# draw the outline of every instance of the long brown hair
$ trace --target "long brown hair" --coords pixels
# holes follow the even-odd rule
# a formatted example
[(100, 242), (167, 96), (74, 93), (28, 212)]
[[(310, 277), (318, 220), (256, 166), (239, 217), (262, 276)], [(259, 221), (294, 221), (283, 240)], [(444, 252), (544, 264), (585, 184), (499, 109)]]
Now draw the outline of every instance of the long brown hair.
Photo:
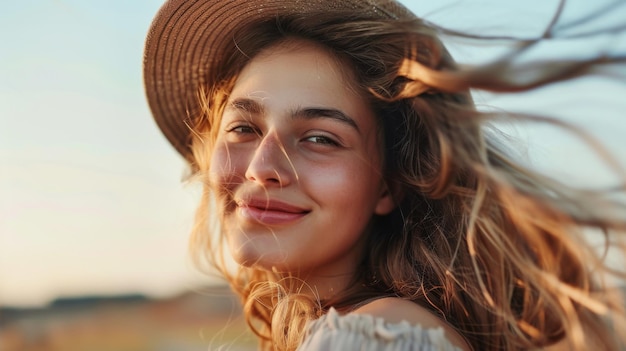
[[(626, 219), (611, 215), (626, 208), (603, 194), (572, 188), (521, 166), (503, 151), (496, 139), (484, 133), (485, 123), (505, 115), (476, 111), (468, 89), (473, 88), (501, 91), (521, 91), (584, 74), (607, 59), (561, 62), (558, 70), (545, 69), (557, 65), (537, 64), (535, 79), (517, 80), (519, 72), (505, 60), (487, 67), (466, 70), (458, 69), (437, 37), (441, 31), (419, 20), (406, 21), (376, 20), (355, 14), (329, 12), (310, 16), (293, 16), (250, 25), (235, 36), (233, 46), (220, 64), (219, 75), (200, 90), (204, 113), (195, 119), (192, 169), (195, 177), (205, 184), (193, 231), (192, 247), (198, 251), (198, 261), (205, 259), (224, 274), (234, 291), (241, 295), (247, 320), (260, 339), (263, 349), (294, 350), (303, 337), (306, 322), (323, 314), (330, 306), (345, 310), (376, 296), (398, 296), (425, 306), (455, 327), (476, 350), (519, 350), (543, 347), (564, 339), (580, 351), (591, 341), (603, 350), (617, 350), (620, 344), (615, 332), (626, 328), (621, 301), (596, 277), (609, 270), (601, 255), (584, 240), (584, 229), (597, 228), (609, 238), (609, 230), (625, 231)], [(385, 149), (384, 177), (396, 194), (398, 206), (390, 215), (374, 218), (374, 228), (368, 236), (365, 257), (352, 286), (330, 301), (317, 301), (300, 292), (303, 287), (296, 279), (253, 268), (228, 269), (221, 235), (213, 236), (211, 231), (220, 229), (210, 218), (211, 195), (207, 172), (216, 129), (229, 93), (240, 70), (260, 51), (293, 37), (317, 42), (352, 67), (359, 87), (376, 112)], [(514, 117), (558, 123), (548, 118), (518, 115)]]

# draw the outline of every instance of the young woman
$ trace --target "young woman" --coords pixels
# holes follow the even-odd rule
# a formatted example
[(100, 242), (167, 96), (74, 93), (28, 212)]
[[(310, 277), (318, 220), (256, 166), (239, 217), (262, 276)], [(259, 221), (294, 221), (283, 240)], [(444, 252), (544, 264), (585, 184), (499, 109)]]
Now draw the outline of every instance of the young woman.
[[(583, 239), (583, 229), (625, 230), (624, 206), (602, 194), (573, 189), (522, 167), (497, 146), (499, 142), (483, 133), (484, 122), (497, 117), (474, 109), (469, 88), (499, 91), (521, 91), (580, 75), (610, 58), (537, 66), (534, 74), (519, 77), (506, 60), (482, 69), (459, 70), (437, 37), (438, 32), (394, 1), (372, 0), (263, 1), (168, 0), (154, 20), (146, 45), (144, 74), (148, 99), (158, 125), (177, 150), (188, 160), (193, 176), (205, 186), (193, 234), (193, 243), (223, 274), (242, 299), (245, 313), (264, 350), (435, 350), (620, 349), (619, 330), (626, 330), (619, 297), (603, 284), (603, 274), (609, 270), (600, 253)], [(229, 256), (238, 264), (229, 270)]]

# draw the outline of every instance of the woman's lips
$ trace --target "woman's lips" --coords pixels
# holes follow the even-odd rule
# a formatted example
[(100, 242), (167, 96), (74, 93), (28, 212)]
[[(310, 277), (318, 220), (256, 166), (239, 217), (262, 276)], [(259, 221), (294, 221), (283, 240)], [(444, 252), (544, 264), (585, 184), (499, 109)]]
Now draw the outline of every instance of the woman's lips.
[(283, 224), (295, 221), (303, 217), (311, 211), (279, 201), (265, 200), (250, 200), (246, 201), (238, 202), (238, 209), (239, 213), (243, 218), (270, 225)]

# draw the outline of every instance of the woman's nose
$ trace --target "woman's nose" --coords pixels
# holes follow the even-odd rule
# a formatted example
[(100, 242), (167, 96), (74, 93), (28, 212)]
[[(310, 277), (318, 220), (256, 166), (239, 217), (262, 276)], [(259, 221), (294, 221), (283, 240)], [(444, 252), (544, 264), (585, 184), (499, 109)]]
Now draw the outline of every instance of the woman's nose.
[(285, 147), (276, 134), (266, 134), (261, 140), (254, 152), (246, 170), (245, 175), (246, 179), (259, 183), (265, 186), (275, 186), (284, 187), (291, 183), (295, 175), (295, 170)]

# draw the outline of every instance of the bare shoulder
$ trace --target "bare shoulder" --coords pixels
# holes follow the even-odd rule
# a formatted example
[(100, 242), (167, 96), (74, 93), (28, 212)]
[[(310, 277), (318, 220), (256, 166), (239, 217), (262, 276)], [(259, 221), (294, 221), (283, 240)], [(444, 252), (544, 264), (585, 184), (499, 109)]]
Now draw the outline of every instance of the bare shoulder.
[(465, 351), (470, 351), (471, 349), (463, 337), (446, 322), (425, 308), (413, 302), (398, 298), (390, 297), (375, 300), (358, 308), (350, 313), (359, 314), (365, 314), (381, 318), (390, 323), (397, 323), (405, 321), (413, 325), (419, 325), (423, 328), (443, 328), (446, 336), (451, 343)]

